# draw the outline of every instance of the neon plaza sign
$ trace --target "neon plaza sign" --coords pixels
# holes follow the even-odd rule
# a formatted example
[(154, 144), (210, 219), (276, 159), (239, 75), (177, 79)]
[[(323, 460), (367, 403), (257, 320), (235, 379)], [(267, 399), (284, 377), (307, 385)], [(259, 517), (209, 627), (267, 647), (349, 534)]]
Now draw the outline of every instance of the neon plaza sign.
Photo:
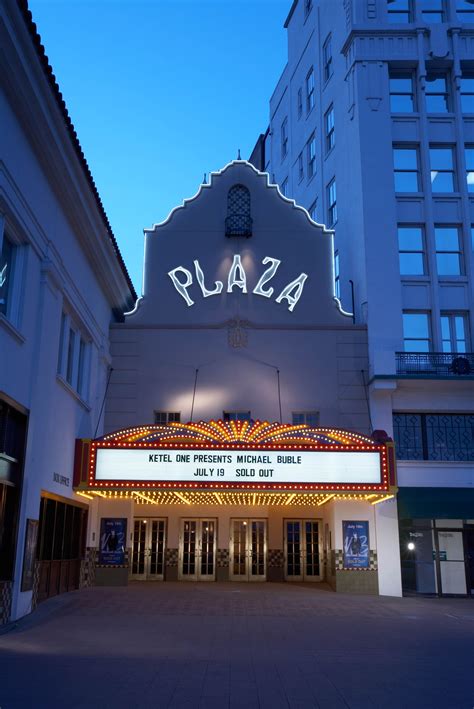
[[(267, 256), (262, 259), (262, 264), (268, 266), (261, 276), (251, 293), (267, 298), (271, 298), (275, 292), (273, 286), (266, 287), (275, 275), (281, 263), (279, 259)], [(185, 301), (188, 307), (193, 306), (194, 302), (187, 291), (194, 281), (192, 272), (183, 266), (179, 266), (167, 272), (175, 288)], [(308, 274), (303, 273), (287, 284), (275, 299), (278, 304), (285, 300), (288, 304), (288, 309), (291, 313), (301, 297)], [(239, 288), (242, 293), (248, 293), (247, 284), (247, 276), (239, 254), (235, 254), (227, 277), (227, 293), (232, 293), (235, 288)], [(218, 295), (223, 291), (224, 283), (219, 280), (215, 281), (212, 289), (207, 288), (203, 271), (197, 258), (194, 262), (195, 277), (204, 298)]]

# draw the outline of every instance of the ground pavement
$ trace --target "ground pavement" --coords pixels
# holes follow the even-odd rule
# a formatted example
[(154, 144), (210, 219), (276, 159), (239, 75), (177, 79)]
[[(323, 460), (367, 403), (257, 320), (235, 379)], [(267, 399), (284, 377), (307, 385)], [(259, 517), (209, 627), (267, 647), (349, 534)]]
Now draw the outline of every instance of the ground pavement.
[(66, 594), (43, 603), (34, 613), (0, 635), (0, 709), (32, 708), (103, 709), (147, 708), (168, 709), (307, 709), (319, 707), (323, 709), (474, 709), (474, 600), (461, 599), (390, 598), (342, 595), (304, 584), (135, 583), (125, 588), (91, 588)]

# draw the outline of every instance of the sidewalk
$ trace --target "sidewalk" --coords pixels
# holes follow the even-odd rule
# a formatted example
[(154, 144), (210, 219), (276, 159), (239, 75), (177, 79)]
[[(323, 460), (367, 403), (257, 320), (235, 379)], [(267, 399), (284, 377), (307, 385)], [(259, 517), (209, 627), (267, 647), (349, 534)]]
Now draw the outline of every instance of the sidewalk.
[(373, 709), (471, 709), (474, 705), (474, 602), (466, 599), (404, 599), (340, 595), (310, 585), (185, 583), (135, 583), (126, 588), (90, 588), (51, 599), (0, 637), (0, 709), (33, 708), (99, 708), (240, 709), (311, 709)]

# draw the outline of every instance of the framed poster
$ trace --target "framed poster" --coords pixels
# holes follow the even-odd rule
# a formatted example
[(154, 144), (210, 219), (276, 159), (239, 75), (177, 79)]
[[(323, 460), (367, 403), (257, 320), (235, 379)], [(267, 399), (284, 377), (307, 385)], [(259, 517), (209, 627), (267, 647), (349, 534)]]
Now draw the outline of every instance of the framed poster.
[(126, 540), (127, 522), (127, 518), (101, 518), (99, 553), (99, 564), (113, 566), (125, 564), (125, 554)]
[(343, 521), (343, 563), (344, 569), (365, 569), (369, 568), (369, 525), (368, 521)]
[(23, 561), (21, 587), (21, 591), (31, 591), (33, 588), (37, 541), (39, 522), (39, 520), (27, 519), (26, 524), (25, 541)]

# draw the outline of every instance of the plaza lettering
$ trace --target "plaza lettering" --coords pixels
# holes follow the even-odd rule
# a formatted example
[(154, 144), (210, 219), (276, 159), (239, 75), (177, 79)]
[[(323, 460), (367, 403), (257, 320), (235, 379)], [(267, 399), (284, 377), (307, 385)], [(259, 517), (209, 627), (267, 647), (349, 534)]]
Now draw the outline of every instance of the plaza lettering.
[[(265, 257), (261, 263), (268, 266), (261, 275), (251, 293), (270, 299), (274, 293), (274, 287), (265, 287), (272, 280), (281, 264), (280, 260), (270, 257)], [(168, 272), (173, 285), (189, 307), (195, 304), (189, 294), (188, 290), (194, 283), (193, 273), (183, 266), (179, 266)], [(302, 294), (305, 282), (308, 277), (307, 273), (302, 273), (286, 285), (275, 299), (277, 303), (287, 302), (289, 312), (293, 311)], [(232, 293), (237, 288), (243, 293), (248, 293), (247, 276), (239, 254), (235, 254), (228, 275), (226, 293)], [(224, 283), (216, 280), (209, 288), (206, 284), (205, 276), (198, 260), (193, 260), (195, 276), (203, 297), (206, 298), (220, 294), (224, 288)]]

